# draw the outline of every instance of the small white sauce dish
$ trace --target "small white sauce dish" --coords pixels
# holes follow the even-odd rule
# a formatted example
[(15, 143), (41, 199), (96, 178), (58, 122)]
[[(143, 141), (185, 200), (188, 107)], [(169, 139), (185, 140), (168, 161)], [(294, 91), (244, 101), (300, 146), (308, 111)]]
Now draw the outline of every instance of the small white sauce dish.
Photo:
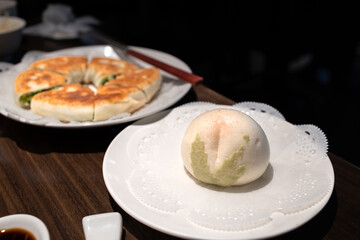
[(50, 238), (48, 230), (45, 224), (38, 218), (32, 215), (24, 214), (13, 214), (15, 215), (11, 215), (5, 216), (0, 218), (0, 231), (4, 229), (6, 229), (19, 228), (24, 229), (32, 233), (37, 240), (50, 240)]
[(100, 239), (113, 240), (120, 240), (122, 233), (122, 227), (123, 223), (121, 215), (117, 212), (109, 212), (111, 213), (106, 213), (91, 215), (87, 216), (82, 219), (83, 228), (86, 240), (96, 240)]

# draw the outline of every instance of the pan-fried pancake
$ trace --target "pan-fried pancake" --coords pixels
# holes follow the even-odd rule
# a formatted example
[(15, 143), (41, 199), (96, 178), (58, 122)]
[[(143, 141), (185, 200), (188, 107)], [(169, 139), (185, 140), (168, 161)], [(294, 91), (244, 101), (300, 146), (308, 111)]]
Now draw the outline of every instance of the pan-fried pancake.
[(139, 109), (146, 103), (146, 99), (145, 95), (142, 91), (135, 87), (120, 87), (116, 85), (108, 85), (104, 86), (99, 86), (96, 97), (95, 104), (94, 121), (100, 121), (108, 119), (118, 114), (126, 112), (131, 113)]
[(81, 122), (86, 121), (92, 121), (93, 119), (95, 97), (95, 93), (88, 87), (77, 83), (66, 85), (47, 91), (36, 94), (33, 98), (31, 102), (31, 108), (33, 112), (39, 115), (44, 116), (53, 117), (65, 122), (72, 121), (77, 121)]
[[(21, 94), (23, 102), (29, 105), (32, 111), (36, 114), (47, 117), (53, 117), (65, 122), (72, 121), (102, 121), (124, 112), (132, 113), (145, 105), (154, 96), (161, 86), (162, 78), (159, 70), (155, 68), (144, 69), (140, 69), (134, 65), (122, 60), (103, 57), (94, 57), (88, 65), (86, 64), (87, 58), (76, 56), (62, 56), (39, 60), (30, 65), (30, 69), (19, 74), (18, 78), (15, 82), (15, 89), (17, 100)], [(97, 91), (93, 91), (88, 87), (80, 84), (87, 83), (93, 84), (97, 87)], [(24, 108), (25, 104), (20, 105)]]
[(140, 89), (144, 92), (148, 103), (160, 88), (162, 82), (162, 78), (160, 72), (157, 68), (149, 68), (147, 69), (138, 69), (130, 73), (126, 73), (118, 76), (114, 79), (107, 82), (105, 85), (113, 85), (113, 84), (125, 87), (136, 87)]
[(134, 65), (128, 62), (118, 59), (109, 58), (105, 57), (94, 57), (90, 62), (85, 75), (85, 79), (84, 79), (86, 83), (92, 83), (97, 87), (102, 85), (106, 82), (118, 76), (123, 74), (130, 73), (138, 68)]
[(38, 93), (66, 83), (66, 78), (59, 74), (53, 72), (37, 70), (38, 69), (30, 69), (24, 71), (17, 75), (14, 85), (16, 103), (22, 107), (30, 107), (30, 102), (33, 96)]
[(35, 69), (46, 70), (55, 72), (66, 76), (68, 83), (80, 83), (84, 78), (87, 67), (87, 57), (79, 56), (58, 56), (60, 57), (47, 58), (38, 60), (34, 62), (30, 65), (30, 68)]

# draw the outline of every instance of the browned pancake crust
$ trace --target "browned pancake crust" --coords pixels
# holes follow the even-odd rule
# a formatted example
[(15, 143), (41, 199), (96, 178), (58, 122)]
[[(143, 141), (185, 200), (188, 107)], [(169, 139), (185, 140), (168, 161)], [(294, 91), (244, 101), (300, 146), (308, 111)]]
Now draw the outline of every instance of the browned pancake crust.
[(122, 60), (109, 58), (105, 57), (94, 57), (89, 64), (88, 68), (92, 69), (99, 73), (103, 76), (108, 76), (112, 75), (119, 74), (129, 73), (138, 69), (136, 66), (127, 62)]
[[(132, 64), (122, 60), (104, 57), (94, 57), (87, 67), (87, 58), (79, 56), (59, 56), (61, 57), (48, 58), (37, 61), (30, 65), (30, 69), (20, 73), (15, 82), (15, 87), (17, 94), (19, 91), (28, 92), (35, 86), (37, 91), (44, 86), (41, 90), (53, 87), (57, 88), (38, 93), (32, 98), (34, 110), (39, 110), (39, 114), (43, 113), (48, 116), (46, 112), (51, 112), (52, 106), (56, 109), (51, 114), (60, 114), (59, 118), (66, 114), (57, 111), (63, 111), (67, 107), (80, 112), (80, 121), (92, 119), (90, 117), (81, 115), (84, 109), (88, 115), (89, 107), (94, 109), (93, 121), (103, 120), (119, 113), (127, 111), (132, 112), (144, 105), (151, 97), (147, 98), (146, 93), (148, 90), (152, 94), (161, 82), (161, 77), (160, 72), (157, 68), (140, 69)], [(67, 78), (77, 77), (76, 81), (81, 83), (88, 82), (98, 86), (99, 79), (111, 77), (115, 75), (116, 78), (107, 82), (104, 86), (99, 86), (95, 94), (90, 88), (79, 83), (72, 83)], [(81, 70), (86, 73), (84, 77), (76, 70)], [(67, 121), (72, 118), (70, 112), (70, 116), (65, 116)], [(89, 72), (89, 80), (85, 77)]]
[(62, 85), (66, 83), (66, 78), (63, 76), (59, 74), (47, 71), (43, 71), (35, 69), (30, 69), (22, 72), (17, 76), (14, 86), (15, 86), (15, 92), (20, 95), (24, 93), (30, 92), (38, 90), (50, 88), (56, 86)]
[(101, 86), (97, 89), (96, 100), (96, 104), (99, 105), (113, 103), (120, 102), (124, 100), (128, 95), (132, 93), (139, 92), (139, 89), (138, 89), (134, 87), (120, 87), (116, 85), (108, 85), (106, 86)]
[(46, 103), (50, 104), (54, 106), (59, 106), (78, 107), (93, 106), (95, 99), (95, 95), (93, 91), (89, 88), (80, 84), (69, 84), (58, 88), (37, 94), (33, 98), (32, 100), (40, 101)]
[(43, 59), (35, 61), (35, 62), (30, 65), (30, 68), (37, 69), (53, 71), (59, 73), (66, 75), (68, 75), (71, 71), (76, 70), (81, 70), (85, 71), (87, 67), (87, 57), (79, 56), (59, 56), (61, 57), (56, 57)]
[(146, 69), (138, 69), (136, 70), (131, 73), (126, 73), (118, 76), (114, 79), (107, 82), (105, 85), (117, 85), (125, 87), (137, 87), (141, 89), (143, 89), (148, 86), (152, 84), (159, 79), (160, 75), (160, 71), (156, 68), (150, 68)]

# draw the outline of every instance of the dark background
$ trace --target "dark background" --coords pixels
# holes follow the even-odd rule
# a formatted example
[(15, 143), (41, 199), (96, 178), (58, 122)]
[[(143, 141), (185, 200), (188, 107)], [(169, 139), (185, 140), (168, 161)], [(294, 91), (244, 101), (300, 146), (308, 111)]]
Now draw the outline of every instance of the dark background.
[(338, 1), (333, 6), (330, 2), (310, 1), (183, 1), (176, 0), (162, 1), (129, 0), (125, 1), (105, 0), (70, 1), (18, 0), (18, 15), (26, 19), (29, 25), (41, 22), (41, 15), (49, 3), (64, 3), (72, 6), (75, 16), (92, 15), (102, 22), (99, 29), (119, 40), (132, 45), (147, 47), (167, 52), (185, 61), (195, 73), (205, 78), (204, 84), (237, 102), (246, 101), (254, 101), (266, 103), (278, 109), (288, 121), (294, 124), (314, 124), (321, 128), (328, 137), (330, 151), (359, 166), (357, 151), (359, 147), (359, 115), (360, 47), (359, 42), (360, 16), (355, 5)]

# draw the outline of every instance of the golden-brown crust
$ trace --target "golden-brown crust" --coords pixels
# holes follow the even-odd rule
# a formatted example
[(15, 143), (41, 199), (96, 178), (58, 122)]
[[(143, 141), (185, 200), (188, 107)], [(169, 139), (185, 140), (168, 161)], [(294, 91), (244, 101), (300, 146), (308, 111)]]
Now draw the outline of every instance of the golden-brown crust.
[(95, 99), (95, 93), (89, 88), (80, 84), (76, 83), (77, 84), (70, 84), (62, 86), (58, 88), (47, 91), (37, 94), (33, 97), (32, 101), (37, 101), (49, 104), (55, 106), (80, 107), (87, 106), (93, 106)]
[[(87, 67), (86, 63), (87, 59), (85, 57), (67, 56), (51, 58), (39, 60), (30, 65), (30, 70), (25, 71), (19, 75), (19, 79), (28, 72), (38, 73), (43, 78), (37, 81), (47, 87), (42, 89), (47, 89), (55, 86), (59, 87), (39, 93), (33, 96), (29, 107), (38, 115), (54, 117), (62, 121), (100, 121), (108, 119), (118, 114), (126, 112), (131, 113), (144, 106), (152, 97), (159, 88), (161, 81), (161, 75), (159, 70), (155, 68), (141, 69), (132, 64), (122, 60), (103, 57), (94, 57)], [(37, 85), (26, 79), (23, 84), (20, 80), (15, 80), (15, 89), (28, 89), (30, 86)], [(98, 87), (96, 93), (92, 91), (89, 87), (81, 85), (81, 83), (91, 83)], [(101, 86), (103, 79), (110, 77), (110, 79), (118, 74), (117, 79), (111, 80), (105, 85)], [(28, 87), (26, 82), (32, 83)]]
[(129, 94), (139, 92), (140, 90), (134, 87), (120, 87), (116, 85), (108, 85), (106, 86), (101, 86), (97, 89), (96, 100), (96, 105), (106, 104), (118, 102), (122, 101), (127, 98)]
[(114, 79), (107, 82), (105, 85), (109, 85), (116, 84), (120, 86), (127, 87), (137, 87), (141, 89), (143, 89), (148, 86), (152, 84), (159, 79), (160, 75), (160, 71), (156, 68), (149, 68), (147, 69), (138, 69), (130, 73), (126, 73), (118, 76)]
[(137, 88), (133, 87), (126, 88), (115, 85), (108, 85), (106, 86), (101, 86), (98, 88), (98, 92), (96, 96), (93, 121), (100, 121), (108, 119), (116, 115), (123, 113), (131, 113), (144, 106), (146, 102), (146, 96), (142, 91)]
[(62, 85), (66, 83), (66, 78), (63, 76), (59, 74), (53, 72), (37, 70), (38, 69), (30, 69), (24, 71), (17, 75), (14, 85), (15, 89), (15, 92), (19, 95), (30, 92), (46, 89), (56, 86)]
[(81, 56), (58, 56), (60, 57), (56, 57), (41, 59), (34, 62), (30, 65), (30, 68), (37, 69), (53, 71), (59, 73), (66, 75), (70, 74), (72, 71), (77, 70), (85, 71), (87, 67), (87, 57)]
[(128, 62), (118, 59), (109, 58), (105, 57), (94, 57), (90, 62), (88, 68), (93, 70), (97, 72), (102, 76), (104, 77), (112, 75), (120, 74), (129, 73), (139, 68), (136, 67), (136, 66)]

